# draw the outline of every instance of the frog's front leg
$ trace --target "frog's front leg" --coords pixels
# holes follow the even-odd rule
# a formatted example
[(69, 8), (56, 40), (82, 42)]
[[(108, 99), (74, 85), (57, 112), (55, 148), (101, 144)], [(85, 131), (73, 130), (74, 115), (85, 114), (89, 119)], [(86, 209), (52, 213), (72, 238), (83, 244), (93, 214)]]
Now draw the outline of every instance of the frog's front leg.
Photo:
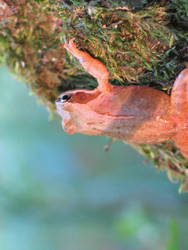
[(175, 138), (173, 138), (176, 144), (180, 149), (183, 155), (187, 158), (188, 158), (188, 68), (186, 68), (179, 74), (174, 84), (171, 97), (171, 102), (173, 106), (174, 110), (174, 118), (176, 122), (177, 126), (177, 132)]
[(107, 69), (103, 63), (96, 59), (91, 57), (87, 52), (82, 51), (77, 48), (73, 41), (74, 41), (74, 38), (70, 40), (68, 44), (66, 42), (64, 45), (65, 48), (74, 56), (78, 59), (83, 68), (87, 70), (89, 74), (90, 74), (97, 79), (98, 83), (98, 88), (101, 92), (110, 91), (112, 87), (109, 82), (109, 73)]

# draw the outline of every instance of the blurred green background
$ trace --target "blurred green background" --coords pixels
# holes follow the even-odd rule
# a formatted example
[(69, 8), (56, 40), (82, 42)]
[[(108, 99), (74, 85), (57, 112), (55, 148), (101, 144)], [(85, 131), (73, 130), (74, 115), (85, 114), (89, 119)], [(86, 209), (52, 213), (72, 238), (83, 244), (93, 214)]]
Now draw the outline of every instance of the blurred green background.
[(14, 78), (5, 68), (1, 66), (0, 71), (0, 249), (5, 250), (120, 250), (165, 250), (188, 249), (188, 194), (178, 194), (178, 184), (170, 183), (165, 173), (157, 173), (150, 163), (144, 164), (144, 158), (128, 146), (120, 142), (114, 143), (109, 152), (104, 152), (104, 147), (108, 140), (104, 137), (92, 137), (81, 135), (69, 135), (63, 132), (60, 122), (56, 120), (49, 120), (49, 114), (43, 105), (38, 105), (35, 96), (29, 94), (29, 91), (24, 84)]

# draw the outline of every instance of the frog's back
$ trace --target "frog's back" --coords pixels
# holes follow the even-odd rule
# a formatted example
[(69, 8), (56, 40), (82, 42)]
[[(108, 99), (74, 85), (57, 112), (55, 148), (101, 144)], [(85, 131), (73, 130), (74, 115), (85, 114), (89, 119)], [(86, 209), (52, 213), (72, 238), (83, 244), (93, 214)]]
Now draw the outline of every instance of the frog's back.
[(154, 143), (170, 139), (175, 133), (176, 126), (173, 120), (172, 115), (172, 110), (170, 102), (170, 97), (165, 93), (155, 89), (145, 86), (137, 86), (134, 85), (126, 87), (116, 86), (109, 93), (101, 94), (95, 102), (95, 106), (91, 105), (96, 113), (103, 115), (111, 116), (111, 122), (108, 123), (108, 127), (104, 128), (104, 133), (105, 135), (137, 143)]

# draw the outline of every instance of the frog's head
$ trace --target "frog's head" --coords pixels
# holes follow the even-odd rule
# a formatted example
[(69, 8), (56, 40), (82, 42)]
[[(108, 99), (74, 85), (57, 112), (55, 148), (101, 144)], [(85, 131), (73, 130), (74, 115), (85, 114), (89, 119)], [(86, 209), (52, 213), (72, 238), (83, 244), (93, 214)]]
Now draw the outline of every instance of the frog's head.
[(68, 133), (72, 134), (80, 131), (83, 126), (83, 120), (85, 116), (89, 113), (87, 103), (97, 97), (100, 93), (97, 89), (95, 90), (89, 90), (82, 89), (78, 90), (75, 90), (67, 91), (63, 93), (57, 98), (56, 103), (57, 110), (58, 114), (62, 117), (62, 125), (64, 130)]

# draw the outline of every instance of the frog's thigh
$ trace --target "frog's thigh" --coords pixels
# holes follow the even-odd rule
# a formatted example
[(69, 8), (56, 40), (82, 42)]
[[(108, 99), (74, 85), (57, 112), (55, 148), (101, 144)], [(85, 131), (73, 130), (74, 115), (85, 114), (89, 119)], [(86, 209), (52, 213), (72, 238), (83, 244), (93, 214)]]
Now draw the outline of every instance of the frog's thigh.
[(181, 131), (177, 132), (177, 135), (173, 139), (175, 143), (180, 150), (182, 154), (183, 154), (185, 158), (188, 158), (188, 129), (184, 128), (186, 129), (184, 129)]
[(174, 109), (174, 118), (176, 122), (177, 126), (177, 133), (175, 137), (173, 139), (178, 147), (186, 158), (188, 158), (188, 68), (186, 68), (179, 74), (174, 84), (171, 97), (171, 103)]
[(172, 91), (171, 99), (171, 103), (175, 110), (177, 116), (182, 119), (187, 119), (188, 121), (188, 68), (186, 68), (179, 74), (174, 84)]

